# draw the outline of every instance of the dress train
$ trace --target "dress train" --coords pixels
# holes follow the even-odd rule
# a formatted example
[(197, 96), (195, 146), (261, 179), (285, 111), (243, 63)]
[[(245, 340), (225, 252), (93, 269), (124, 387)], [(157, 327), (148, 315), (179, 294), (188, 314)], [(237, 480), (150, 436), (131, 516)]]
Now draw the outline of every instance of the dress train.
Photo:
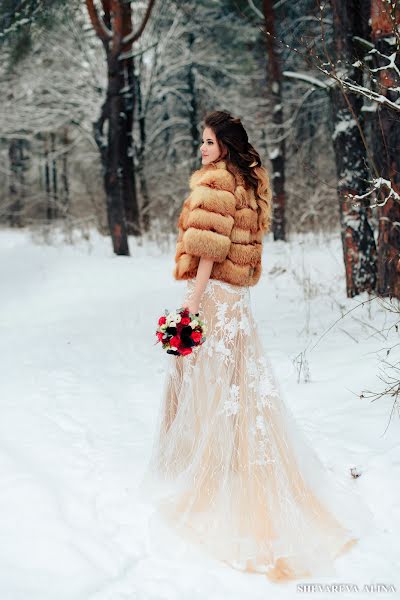
[[(162, 518), (186, 539), (201, 545), (209, 554), (240, 570), (265, 573), (271, 581), (285, 581), (310, 576), (335, 574), (334, 560), (358, 542), (357, 533), (354, 528), (358, 501), (351, 486), (332, 478), (313, 450), (284, 401), (269, 360), (266, 356), (252, 312), (249, 289), (210, 278), (204, 293), (199, 312), (207, 327), (205, 343), (183, 358), (168, 354), (165, 382), (152, 453), (140, 488), (145, 498), (152, 500)], [(185, 300), (194, 291), (195, 279), (187, 280)], [(340, 518), (339, 507), (345, 510)]]

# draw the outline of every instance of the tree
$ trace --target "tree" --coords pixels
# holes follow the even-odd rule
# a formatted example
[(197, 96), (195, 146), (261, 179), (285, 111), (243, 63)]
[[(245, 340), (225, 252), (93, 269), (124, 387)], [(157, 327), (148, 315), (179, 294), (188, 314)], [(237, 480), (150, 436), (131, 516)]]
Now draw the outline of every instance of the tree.
[[(336, 160), (337, 183), (343, 252), (345, 268), (347, 296), (353, 297), (364, 291), (372, 292), (376, 285), (376, 249), (373, 231), (369, 222), (371, 214), (367, 198), (356, 204), (351, 204), (350, 197), (355, 194), (363, 194), (368, 188), (369, 172), (366, 141), (363, 128), (364, 122), (362, 110), (363, 98), (337, 84), (329, 87), (333, 119), (333, 133), (332, 137)], [(356, 35), (364, 37), (369, 15), (363, 14), (360, 0), (332, 0), (334, 43), (336, 63), (333, 68), (340, 71), (343, 76), (361, 85), (363, 74), (357, 62), (357, 50), (353, 40)]]
[[(377, 107), (374, 124), (373, 146), (374, 158), (380, 177), (389, 183), (389, 187), (396, 193), (386, 199), (386, 190), (378, 190), (379, 203), (378, 260), (378, 293), (382, 296), (394, 296), (400, 299), (400, 202), (396, 195), (400, 194), (400, 117), (390, 104), (379, 103)], [(374, 48), (371, 52), (374, 60), (374, 67), (370, 69), (376, 77), (375, 84), (377, 93), (391, 102), (400, 106), (400, 6), (395, 1), (371, 0), (371, 23)]]
[[(358, 56), (354, 38), (365, 34), (368, 20), (364, 5), (358, 0), (331, 0), (333, 21), (329, 19), (330, 14), (324, 14), (324, 8), (321, 3), (319, 16), (320, 32), (319, 37), (320, 49), (314, 41), (314, 37), (307, 41), (308, 49), (295, 50), (296, 56), (301, 56), (306, 64), (312, 67), (313, 73), (283, 71), (286, 77), (303, 81), (316, 90), (323, 90), (329, 99), (330, 127), (335, 160), (340, 226), (346, 282), (346, 293), (349, 298), (365, 291), (372, 292), (376, 285), (376, 248), (373, 230), (370, 224), (371, 212), (368, 199), (363, 197), (364, 192), (368, 189), (370, 177), (368, 149), (364, 130), (363, 97), (343, 83), (350, 81), (356, 86), (362, 83), (362, 70), (356, 60)], [(319, 71), (330, 77), (331, 81), (325, 81), (315, 75)], [(327, 32), (326, 23), (332, 23), (332, 34)], [(360, 199), (358, 203), (353, 201), (354, 196)]]
[[(149, 0), (142, 22), (136, 32), (133, 31), (131, 3), (120, 0), (102, 0), (103, 15), (100, 15), (92, 0), (85, 0), (93, 27), (104, 46), (107, 61), (108, 83), (106, 98), (102, 106), (100, 117), (94, 125), (95, 138), (99, 148), (103, 167), (104, 183), (106, 194), (108, 223), (112, 239), (114, 252), (119, 255), (129, 255), (129, 251), (127, 234), (140, 235), (138, 202), (136, 193), (132, 135), (134, 118), (135, 97), (133, 44), (139, 39), (143, 32), (150, 16), (155, 0)], [(108, 127), (105, 133), (106, 122)]]
[(283, 130), (282, 74), (281, 69), (279, 48), (276, 42), (275, 21), (275, 16), (273, 4), (273, 0), (263, 0), (263, 7), (265, 24), (266, 42), (268, 57), (267, 65), (268, 73), (268, 89), (271, 102), (273, 108), (272, 113), (272, 121), (275, 129), (271, 132), (273, 148), (270, 148), (269, 155), (272, 166), (273, 194), (273, 218), (272, 227), (274, 240), (286, 240), (285, 227), (285, 159), (285, 138)]

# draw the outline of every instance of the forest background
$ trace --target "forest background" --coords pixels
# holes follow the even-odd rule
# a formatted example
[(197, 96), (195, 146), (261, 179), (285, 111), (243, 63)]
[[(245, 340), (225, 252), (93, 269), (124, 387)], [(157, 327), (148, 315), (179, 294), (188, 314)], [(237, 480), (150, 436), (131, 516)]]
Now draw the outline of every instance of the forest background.
[(199, 167), (202, 119), (209, 110), (223, 109), (241, 117), (271, 176), (274, 193), (273, 238), (285, 240), (290, 232), (341, 231), (347, 294), (350, 298), (364, 291), (400, 298), (399, 168), (400, 120), (399, 33), (400, 9), (396, 0), (269, 1), (207, 0), (178, 2), (150, 0), (146, 2), (57, 0), (36, 1), (2, 0), (0, 15), (0, 92), (2, 100), (0, 119), (0, 222), (11, 227), (35, 226), (45, 233), (60, 225), (65, 232), (92, 226), (111, 237), (115, 254), (129, 254), (128, 235), (163, 240), (176, 230), (176, 222), (192, 169)]
[[(389, 299), (382, 309), (395, 316), (389, 332), (398, 334), (400, 283), (400, 11), (398, 0), (301, 0), (294, 3), (287, 0), (199, 0), (175, 1), (75, 0), (65, 3), (60, 0), (2, 0), (0, 11), (0, 97), (0, 224), (3, 230), (27, 230), (48, 244), (60, 231), (68, 245), (78, 238), (89, 239), (93, 230), (110, 239), (113, 254), (131, 256), (130, 244), (137, 249), (153, 241), (163, 253), (173, 254), (176, 235), (176, 221), (188, 189), (189, 175), (199, 166), (203, 116), (211, 110), (225, 110), (240, 116), (270, 175), (273, 192), (273, 223), (269, 239), (286, 243), (293, 234), (340, 238), (345, 292), (349, 299), (365, 293), (368, 302)], [(400, 361), (396, 359), (387, 367), (392, 373), (381, 391), (398, 407)], [(387, 356), (399, 346), (396, 335), (387, 347)]]

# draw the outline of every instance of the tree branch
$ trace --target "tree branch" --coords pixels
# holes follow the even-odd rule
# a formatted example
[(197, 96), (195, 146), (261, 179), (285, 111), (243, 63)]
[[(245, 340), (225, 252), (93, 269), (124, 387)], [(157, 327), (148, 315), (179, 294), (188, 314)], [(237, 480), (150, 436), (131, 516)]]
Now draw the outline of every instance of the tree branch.
[(142, 34), (144, 30), (151, 13), (155, 0), (149, 0), (147, 7), (147, 9), (141, 24), (138, 30), (134, 33), (133, 31), (123, 38), (122, 40), (122, 44), (133, 43), (139, 39)]
[(305, 73), (301, 73), (290, 71), (283, 71), (283, 76), (293, 79), (297, 79), (301, 81), (305, 82), (317, 88), (321, 88), (327, 90), (331, 87), (329, 84), (323, 81), (319, 80), (315, 77)]
[(98, 36), (103, 42), (109, 41), (112, 37), (112, 32), (108, 28), (104, 22), (103, 18), (99, 16), (96, 8), (94, 4), (93, 0), (86, 0), (86, 4), (92, 25)]

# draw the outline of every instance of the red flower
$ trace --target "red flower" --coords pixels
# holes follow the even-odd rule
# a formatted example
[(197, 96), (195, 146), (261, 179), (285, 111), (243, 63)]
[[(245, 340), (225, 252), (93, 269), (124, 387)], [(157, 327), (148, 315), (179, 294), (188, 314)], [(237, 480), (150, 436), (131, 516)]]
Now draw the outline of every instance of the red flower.
[(192, 353), (192, 348), (187, 348), (183, 347), (178, 349), (181, 355), (187, 355), (191, 353)]
[(181, 322), (182, 324), (183, 325), (189, 325), (190, 321), (191, 322), (190, 318), (186, 317), (185, 317), (181, 318), (180, 324)]
[(201, 340), (202, 334), (200, 331), (193, 331), (191, 335), (191, 337), (195, 342), (199, 342)]
[(166, 323), (166, 316), (161, 316), (158, 321), (158, 324), (161, 325)]
[(178, 336), (174, 336), (169, 340), (171, 348), (173, 345), (174, 347), (178, 348), (179, 345), (181, 341), (179, 337)]
[(164, 334), (162, 333), (164, 332), (156, 332), (156, 334), (159, 340), (162, 340)]

